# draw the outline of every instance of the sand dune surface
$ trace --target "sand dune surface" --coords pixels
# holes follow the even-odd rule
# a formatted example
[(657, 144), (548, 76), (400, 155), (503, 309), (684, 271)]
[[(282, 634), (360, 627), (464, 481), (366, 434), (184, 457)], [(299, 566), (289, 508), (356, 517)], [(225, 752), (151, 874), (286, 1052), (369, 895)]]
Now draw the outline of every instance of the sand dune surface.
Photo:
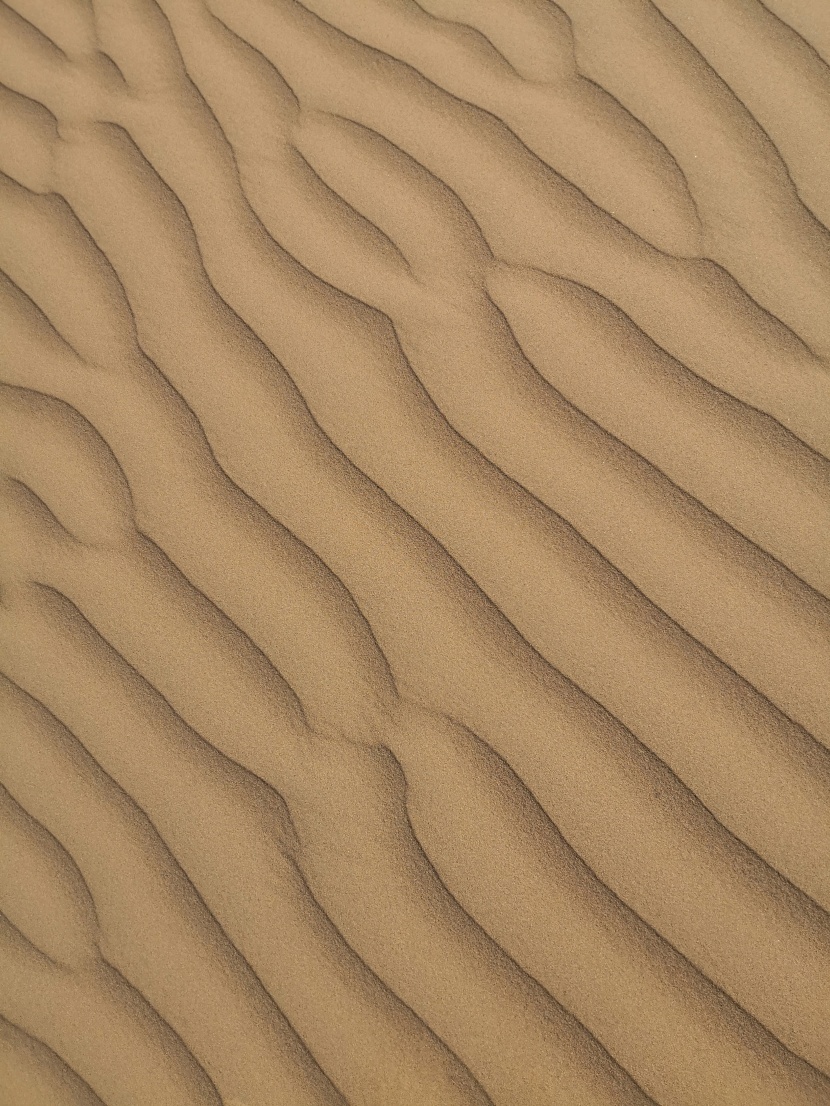
[(0, 1051), (0, 1103), (32, 1106), (822, 1106), (830, 1098), (830, 8), (810, 0), (0, 0)]

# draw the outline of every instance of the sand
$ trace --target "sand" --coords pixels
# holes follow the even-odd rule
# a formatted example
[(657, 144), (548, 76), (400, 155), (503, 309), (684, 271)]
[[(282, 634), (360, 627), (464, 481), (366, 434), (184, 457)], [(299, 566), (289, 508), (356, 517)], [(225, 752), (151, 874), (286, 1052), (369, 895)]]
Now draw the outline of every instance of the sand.
[(0, 1058), (1, 1106), (822, 1106), (830, 1101), (830, 5), (819, 0), (83, 0), (8, 0), (0, 5)]

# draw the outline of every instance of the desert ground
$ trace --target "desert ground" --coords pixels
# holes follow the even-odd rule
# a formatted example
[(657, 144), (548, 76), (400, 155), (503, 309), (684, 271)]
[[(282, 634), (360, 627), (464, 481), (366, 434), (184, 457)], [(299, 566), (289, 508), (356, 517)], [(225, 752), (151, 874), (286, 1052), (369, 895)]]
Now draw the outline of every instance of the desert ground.
[(830, 1083), (830, 3), (815, 0), (4, 0), (0, 19), (0, 1104), (21, 1106), (828, 1106)]

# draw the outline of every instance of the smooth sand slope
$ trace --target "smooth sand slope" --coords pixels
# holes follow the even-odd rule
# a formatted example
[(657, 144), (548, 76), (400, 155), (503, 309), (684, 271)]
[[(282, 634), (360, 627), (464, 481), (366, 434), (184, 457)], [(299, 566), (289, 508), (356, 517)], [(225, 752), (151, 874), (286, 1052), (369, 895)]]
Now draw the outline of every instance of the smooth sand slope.
[(830, 1103), (830, 13), (824, 0), (210, 0), (0, 0), (0, 1104), (31, 1106), (818, 1106)]

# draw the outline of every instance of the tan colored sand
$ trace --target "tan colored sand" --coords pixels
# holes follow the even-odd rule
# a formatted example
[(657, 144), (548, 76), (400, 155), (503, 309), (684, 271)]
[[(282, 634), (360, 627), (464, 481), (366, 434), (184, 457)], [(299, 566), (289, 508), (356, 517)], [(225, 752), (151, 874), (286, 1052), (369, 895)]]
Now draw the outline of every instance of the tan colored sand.
[(830, 21), (823, 0), (202, 0), (8, 0), (0, 5), (0, 331), (0, 1104), (39, 1106), (817, 1106), (830, 1102)]

